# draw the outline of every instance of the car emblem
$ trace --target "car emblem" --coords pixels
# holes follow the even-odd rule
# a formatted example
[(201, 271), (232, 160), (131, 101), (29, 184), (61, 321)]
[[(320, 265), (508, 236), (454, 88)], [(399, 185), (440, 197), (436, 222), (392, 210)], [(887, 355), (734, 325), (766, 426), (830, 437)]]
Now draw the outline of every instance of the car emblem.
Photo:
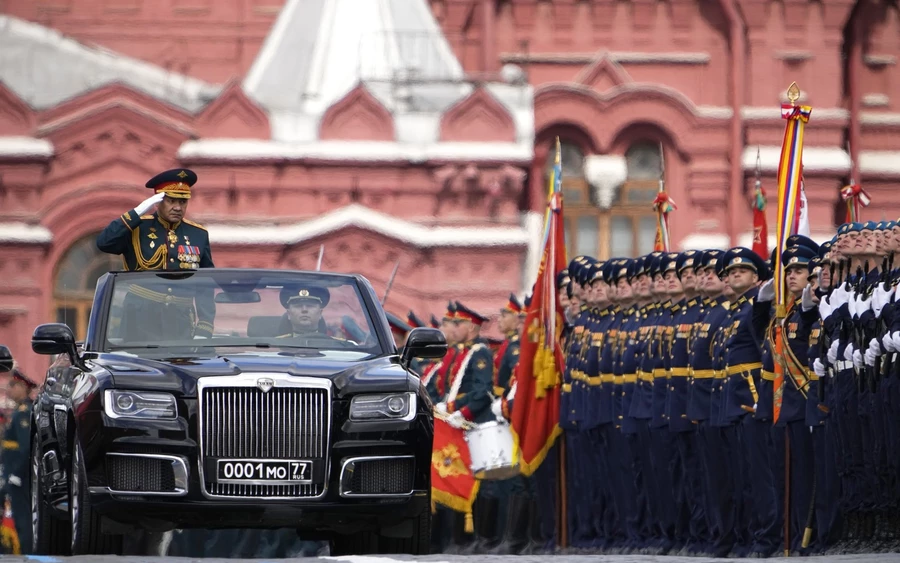
[(257, 380), (257, 386), (263, 393), (267, 393), (274, 385), (274, 380), (269, 378), (261, 378)]

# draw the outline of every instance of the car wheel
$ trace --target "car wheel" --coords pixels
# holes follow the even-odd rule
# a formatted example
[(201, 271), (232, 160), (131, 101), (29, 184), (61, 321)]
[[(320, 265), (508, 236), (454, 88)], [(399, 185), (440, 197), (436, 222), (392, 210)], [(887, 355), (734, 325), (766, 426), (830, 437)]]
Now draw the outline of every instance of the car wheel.
[(122, 536), (101, 533), (100, 516), (93, 511), (90, 501), (87, 478), (83, 458), (82, 449), (76, 438), (73, 447), (72, 466), (70, 474), (69, 507), (71, 526), (71, 555), (116, 554), (120, 554), (122, 549)]
[(41, 444), (36, 435), (31, 438), (30, 475), (31, 514), (32, 522), (32, 553), (40, 555), (67, 555), (70, 543), (68, 535), (68, 527), (66, 522), (51, 515), (46, 506), (42, 481), (43, 471)]
[(407, 538), (380, 537), (378, 554), (399, 554), (422, 555), (429, 555), (431, 547), (431, 511), (427, 509), (420, 514), (412, 519), (413, 534)]

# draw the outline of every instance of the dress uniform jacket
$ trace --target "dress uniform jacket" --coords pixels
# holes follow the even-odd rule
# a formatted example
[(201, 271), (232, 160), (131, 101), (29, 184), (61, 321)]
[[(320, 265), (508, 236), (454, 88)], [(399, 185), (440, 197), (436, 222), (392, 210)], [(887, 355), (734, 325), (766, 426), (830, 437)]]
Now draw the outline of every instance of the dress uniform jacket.
[(651, 355), (653, 359), (652, 368), (653, 380), (651, 428), (660, 428), (668, 426), (668, 420), (666, 414), (666, 405), (668, 389), (668, 382), (666, 378), (666, 368), (667, 358), (671, 348), (670, 339), (674, 332), (673, 317), (680, 308), (669, 300), (660, 305), (660, 313), (657, 321), (656, 338), (650, 343), (652, 351)]
[(485, 342), (480, 340), (464, 343), (465, 348), (464, 355), (459, 363), (459, 367), (455, 372), (450, 384), (451, 390), (459, 378), (457, 394), (448, 403), (447, 407), (450, 414), (459, 410), (467, 420), (478, 423), (489, 421), (495, 418), (490, 409), (492, 401), (493, 359), (492, 352)]
[(637, 375), (638, 381), (634, 397), (632, 400), (630, 413), (632, 417), (642, 420), (650, 420), (652, 416), (653, 387), (654, 383), (653, 372), (657, 354), (657, 337), (658, 325), (662, 307), (657, 303), (650, 303), (643, 310), (639, 335), (643, 345), (639, 359), (638, 357)]
[(758, 293), (758, 288), (753, 287), (736, 299), (732, 306), (732, 322), (726, 344), (726, 378), (723, 390), (725, 395), (724, 404), (724, 417), (726, 421), (735, 421), (745, 414), (753, 412), (758, 400), (757, 384), (759, 380), (762, 366), (760, 350), (753, 335), (752, 318), (752, 307)]
[(714, 338), (719, 334), (728, 317), (727, 300), (721, 296), (714, 299), (706, 301), (691, 341), (691, 346), (689, 354), (690, 378), (688, 402), (686, 412), (688, 419), (692, 421), (704, 421), (710, 418), (710, 402), (715, 376)]
[[(185, 219), (176, 224), (171, 224), (154, 213), (150, 215), (139, 215), (133, 209), (111, 222), (98, 236), (96, 246), (103, 252), (122, 255), (124, 271), (162, 270), (179, 272), (214, 267), (208, 234), (205, 228), (198, 224)], [(164, 332), (176, 331), (185, 325), (171, 322), (174, 310), (185, 311), (192, 310), (196, 302), (196, 328), (194, 334), (208, 336), (212, 335), (215, 312), (215, 304), (212, 290), (181, 291), (176, 283), (166, 292), (135, 286), (130, 287), (128, 296), (137, 307), (143, 307), (145, 328), (139, 332), (149, 336), (161, 334), (151, 318), (155, 311), (164, 311)], [(177, 306), (164, 310), (158, 306), (169, 304)], [(186, 336), (178, 332), (173, 337), (177, 338)], [(188, 319), (193, 329), (193, 319)]]
[(18, 537), (21, 553), (30, 553), (32, 544), (31, 500), (30, 491), (30, 441), (32, 406), (31, 402), (24, 402), (16, 407), (4, 432), (0, 461), (2, 465), (3, 487), (0, 497), (0, 503), (9, 497), (16, 530)]
[(693, 430), (693, 424), (687, 413), (689, 395), (690, 357), (690, 349), (695, 327), (701, 316), (701, 298), (694, 297), (683, 302), (680, 311), (673, 319), (674, 331), (669, 359), (670, 365), (669, 369), (670, 385), (667, 397), (667, 411), (670, 431), (677, 432), (689, 432)]

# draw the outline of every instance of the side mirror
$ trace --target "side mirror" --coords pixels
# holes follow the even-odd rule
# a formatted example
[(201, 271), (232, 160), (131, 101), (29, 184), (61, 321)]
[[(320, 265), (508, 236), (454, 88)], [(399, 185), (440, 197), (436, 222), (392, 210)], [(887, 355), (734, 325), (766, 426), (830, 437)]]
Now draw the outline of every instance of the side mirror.
[(443, 334), (440, 330), (432, 328), (415, 328), (409, 333), (399, 361), (404, 368), (408, 367), (413, 358), (440, 359), (447, 353), (448, 346), (445, 338)]
[(13, 359), (10, 351), (7, 346), (0, 345), (0, 373), (12, 371), (13, 365)]
[(73, 364), (80, 366), (80, 359), (78, 355), (74, 334), (68, 325), (60, 323), (50, 323), (40, 325), (36, 328), (33, 334), (31, 343), (33, 352), (43, 355), (68, 354)]

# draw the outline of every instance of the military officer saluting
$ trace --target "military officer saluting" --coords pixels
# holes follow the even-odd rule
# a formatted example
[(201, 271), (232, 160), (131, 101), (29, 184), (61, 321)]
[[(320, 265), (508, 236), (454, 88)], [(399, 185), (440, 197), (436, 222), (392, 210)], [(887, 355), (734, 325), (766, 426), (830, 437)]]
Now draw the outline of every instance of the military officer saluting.
[(0, 459), (2, 466), (3, 485), (0, 499), (4, 504), (8, 498), (18, 538), (18, 546), (14, 539), (7, 541), (7, 536), (3, 536), (3, 551), (8, 554), (32, 553), (31, 497), (29, 488), (30, 430), (32, 407), (29, 394), (37, 386), (18, 369), (13, 367), (7, 394), (16, 404), (9, 423), (5, 430), (2, 443), (2, 455)]
[[(187, 169), (174, 169), (162, 173), (149, 180), (146, 184), (155, 194), (114, 220), (99, 234), (96, 245), (103, 252), (122, 255), (124, 270), (129, 271), (162, 270), (179, 272), (214, 267), (207, 231), (204, 227), (185, 218), (192, 187), (197, 181), (196, 173)], [(131, 341), (158, 340), (161, 334), (168, 339), (212, 336), (215, 310), (212, 290), (180, 290), (175, 284), (164, 292), (156, 288), (132, 286), (125, 300), (125, 339)], [(153, 214), (146, 214), (155, 204), (157, 208)]]

